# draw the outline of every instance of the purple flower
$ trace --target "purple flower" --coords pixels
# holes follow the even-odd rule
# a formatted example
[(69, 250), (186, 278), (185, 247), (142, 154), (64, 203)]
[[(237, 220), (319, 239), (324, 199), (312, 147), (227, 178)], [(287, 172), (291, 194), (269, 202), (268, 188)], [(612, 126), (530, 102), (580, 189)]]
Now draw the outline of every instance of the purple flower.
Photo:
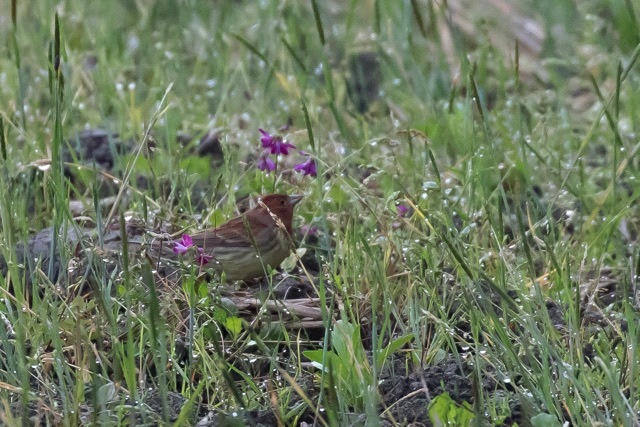
[(397, 207), (396, 206), (398, 216), (402, 217), (406, 215), (409, 211), (409, 207), (403, 204), (398, 204)]
[(262, 129), (260, 127), (259, 131), (263, 136), (260, 140), (263, 146), (263, 148), (270, 148), (273, 142), (274, 137)]
[(271, 154), (280, 155), (278, 154), (289, 155), (289, 148), (296, 148), (294, 145), (287, 142), (279, 135), (272, 135), (268, 133), (262, 129), (259, 130), (263, 136), (260, 140), (262, 144), (263, 149)]
[(195, 259), (198, 264), (202, 266), (208, 263), (214, 257), (204, 253), (204, 249), (196, 247), (193, 243), (192, 237), (188, 234), (184, 234), (180, 240), (174, 242), (174, 246), (173, 250), (175, 254), (182, 255), (186, 253), (192, 248), (196, 248)]
[(299, 227), (299, 231), (304, 235), (317, 235), (319, 231), (317, 227), (315, 226), (306, 225), (302, 225)]
[(212, 258), (213, 260), (213, 256), (203, 253), (203, 249), (199, 248), (195, 258), (197, 263), (201, 266), (207, 264)]
[(191, 236), (187, 234), (183, 234), (181, 240), (175, 241), (174, 242), (174, 246), (173, 251), (175, 254), (179, 254), (181, 255), (185, 253), (189, 250), (189, 248), (193, 246), (193, 242)]
[(305, 162), (294, 166), (295, 171), (303, 173), (305, 175), (311, 175), (312, 177), (316, 177), (317, 173), (316, 165), (314, 160), (312, 158), (308, 158)]
[(271, 154), (276, 154), (276, 155), (280, 154), (287, 155), (289, 154), (289, 148), (297, 148), (292, 144), (288, 143), (281, 138), (283, 137), (275, 136), (270, 149)]
[(268, 157), (264, 155), (262, 156), (261, 156), (258, 162), (258, 169), (262, 171), (266, 171), (268, 173), (275, 170), (276, 166), (274, 161), (269, 157)]

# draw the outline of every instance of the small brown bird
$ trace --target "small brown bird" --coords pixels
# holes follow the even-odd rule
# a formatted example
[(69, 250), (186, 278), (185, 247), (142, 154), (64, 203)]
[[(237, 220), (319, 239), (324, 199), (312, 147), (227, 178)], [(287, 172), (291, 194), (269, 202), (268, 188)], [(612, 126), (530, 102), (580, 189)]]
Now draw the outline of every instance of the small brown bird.
[[(268, 270), (267, 267), (276, 268), (294, 250), (291, 238), (294, 206), (301, 201), (302, 196), (294, 195), (272, 194), (261, 198), (259, 205), (239, 216), (232, 219), (218, 227), (204, 230), (183, 238), (190, 238), (189, 243), (198, 248), (197, 259), (207, 263), (207, 267), (212, 267), (224, 272), (228, 280), (249, 280), (264, 276)], [(177, 242), (173, 252), (181, 253), (184, 244)]]

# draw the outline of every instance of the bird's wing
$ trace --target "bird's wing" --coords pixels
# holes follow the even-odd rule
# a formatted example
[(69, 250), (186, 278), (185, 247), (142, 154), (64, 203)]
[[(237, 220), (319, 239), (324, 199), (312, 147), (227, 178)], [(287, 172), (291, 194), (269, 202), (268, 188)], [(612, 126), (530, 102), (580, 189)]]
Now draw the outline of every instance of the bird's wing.
[(200, 231), (191, 235), (194, 245), (205, 250), (205, 252), (215, 251), (215, 248), (246, 247), (249, 234), (246, 226), (242, 217), (237, 217), (232, 219), (218, 228)]

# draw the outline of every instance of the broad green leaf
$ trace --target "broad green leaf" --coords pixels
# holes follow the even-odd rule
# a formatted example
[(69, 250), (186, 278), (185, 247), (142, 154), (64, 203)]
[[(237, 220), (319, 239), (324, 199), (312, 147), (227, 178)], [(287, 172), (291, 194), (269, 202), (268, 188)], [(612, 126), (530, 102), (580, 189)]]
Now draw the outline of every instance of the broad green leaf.
[(531, 425), (534, 427), (559, 427), (562, 425), (556, 416), (546, 413), (539, 413), (531, 418)]
[(227, 318), (224, 324), (226, 329), (234, 336), (237, 336), (242, 330), (242, 322), (240, 318), (233, 316), (231, 317), (227, 317)]
[(465, 427), (470, 425), (473, 418), (474, 418), (474, 414), (468, 406), (468, 404), (459, 405), (451, 398), (449, 394), (445, 392), (435, 397), (429, 405), (429, 416), (432, 423), (435, 427)]

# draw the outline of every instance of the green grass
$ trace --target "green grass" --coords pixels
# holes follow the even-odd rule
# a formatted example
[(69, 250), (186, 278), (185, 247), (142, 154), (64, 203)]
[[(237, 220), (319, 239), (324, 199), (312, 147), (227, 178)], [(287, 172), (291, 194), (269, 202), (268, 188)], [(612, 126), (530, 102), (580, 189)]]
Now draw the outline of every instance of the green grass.
[[(497, 425), (513, 416), (522, 425), (639, 425), (640, 402), (638, 367), (639, 185), (639, 9), (631, 0), (539, 1), (515, 6), (538, 22), (546, 37), (537, 56), (512, 41), (504, 16), (469, 11), (467, 33), (438, 4), (424, 1), (322, 2), (88, 2), (10, 2), (0, 6), (0, 155), (0, 248), (12, 280), (0, 279), (0, 421), (4, 424), (192, 424), (211, 411), (229, 423), (263, 410), (284, 426), (316, 421), (320, 425), (377, 425), (381, 412), (394, 424), (403, 425), (402, 400), (387, 401), (376, 385), (451, 363), (468, 382), (468, 400), (449, 403), (446, 393), (429, 409), (434, 390), (417, 391), (424, 414), (442, 419), (442, 412), (459, 410), (458, 421), (474, 411), (473, 425)], [(216, 279), (204, 284), (192, 270), (183, 284), (168, 289), (159, 285), (152, 264), (125, 265), (122, 274), (107, 267), (99, 250), (87, 246), (67, 247), (63, 238), (53, 244), (64, 265), (86, 252), (83, 268), (95, 278), (87, 295), (73, 293), (66, 273), (51, 284), (44, 266), (29, 279), (14, 250), (17, 242), (46, 227), (73, 231), (81, 220), (101, 228), (109, 219), (122, 228), (129, 217), (144, 219), (150, 228), (197, 229), (215, 225), (234, 214), (237, 199), (275, 191), (306, 194), (294, 222), (319, 228), (318, 242), (303, 241), (301, 247), (314, 252), (322, 269), (315, 282), (324, 327), (309, 329), (287, 326), (288, 316), (268, 316), (266, 297), (255, 313), (232, 306)], [(127, 147), (107, 175), (88, 164), (72, 166), (73, 184), (63, 175), (67, 142), (87, 127), (116, 132)], [(317, 159), (317, 178), (290, 173), (298, 152), (279, 163), (277, 174), (266, 175), (256, 168), (261, 127), (271, 133), (289, 122), (288, 140)], [(350, 58), (365, 53), (378, 58), (381, 96), (362, 114), (352, 90), (358, 70)], [(199, 138), (214, 127), (220, 130), (224, 162), (214, 162), (193, 154)], [(79, 221), (68, 205), (74, 199), (88, 207)], [(118, 195), (116, 203), (101, 207), (104, 197)], [(181, 133), (194, 138), (190, 144), (176, 142)], [(410, 208), (405, 216), (398, 215), (397, 204)], [(185, 401), (175, 409), (171, 402), (180, 395)]]

